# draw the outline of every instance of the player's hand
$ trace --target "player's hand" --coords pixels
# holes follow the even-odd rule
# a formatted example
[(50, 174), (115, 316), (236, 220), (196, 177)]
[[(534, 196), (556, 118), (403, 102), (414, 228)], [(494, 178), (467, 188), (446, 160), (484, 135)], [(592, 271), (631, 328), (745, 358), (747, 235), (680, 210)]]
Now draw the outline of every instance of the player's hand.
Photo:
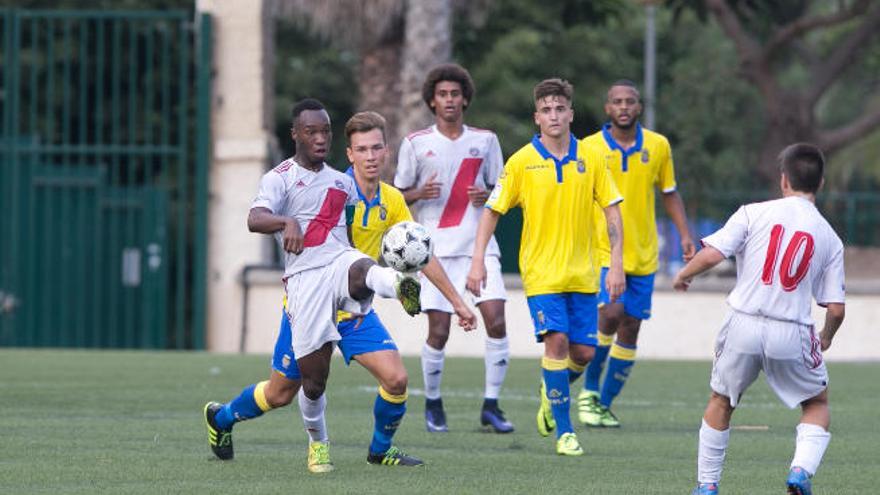
[(689, 262), (696, 254), (697, 251), (694, 243), (690, 236), (686, 236), (681, 239), (681, 246), (683, 255), (683, 259), (685, 263)]
[(298, 255), (301, 254), (304, 248), (304, 236), (298, 222), (293, 218), (287, 218), (285, 222), (285, 226), (282, 234), (283, 238), (283, 247), (285, 251)]
[(438, 173), (434, 172), (424, 185), (422, 186), (420, 195), (420, 199), (434, 199), (439, 198), (441, 190), (442, 183), (436, 181)]
[(454, 310), (459, 319), (459, 325), (464, 331), (468, 332), (474, 330), (476, 327), (476, 316), (465, 304), (454, 306)]
[(611, 304), (615, 303), (619, 297), (623, 294), (626, 288), (626, 282), (625, 275), (622, 268), (618, 267), (617, 268), (611, 267), (606, 278), (606, 289), (609, 295)]
[(681, 292), (687, 291), (692, 280), (693, 279), (681, 277), (681, 271), (676, 276), (673, 282), (673, 288), (678, 291), (683, 291)]
[(475, 207), (481, 207), (485, 204), (488, 199), (490, 195), (490, 191), (481, 188), (476, 186), (471, 185), (467, 189), (467, 194), (471, 203)]
[(832, 343), (832, 337), (829, 337), (824, 331), (819, 333), (820, 345), (821, 351), (823, 352), (827, 351), (830, 347)]
[(467, 276), (466, 285), (467, 290), (474, 294), (475, 296), (479, 297), (482, 288), (486, 287), (487, 274), (484, 261), (483, 259), (473, 258), (471, 268)]

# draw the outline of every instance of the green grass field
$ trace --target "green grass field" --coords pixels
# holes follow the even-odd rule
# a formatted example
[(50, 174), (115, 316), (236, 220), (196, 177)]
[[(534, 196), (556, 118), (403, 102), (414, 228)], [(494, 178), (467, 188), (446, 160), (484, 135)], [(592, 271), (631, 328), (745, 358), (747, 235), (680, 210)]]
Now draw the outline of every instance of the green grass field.
[[(201, 407), (209, 400), (228, 401), (244, 386), (267, 377), (268, 357), (176, 353), (0, 350), (0, 494), (262, 493), (576, 493), (581, 494), (688, 493), (694, 482), (697, 429), (707, 393), (709, 363), (639, 362), (615, 409), (624, 426), (618, 430), (577, 430), (588, 455), (580, 458), (557, 458), (552, 440), (537, 436), (534, 424), (538, 370), (535, 360), (513, 360), (500, 403), (518, 430), (504, 437), (480, 431), (478, 421), (483, 379), (482, 359), (449, 359), (443, 384), (451, 433), (430, 435), (424, 430), (420, 372), (417, 359), (405, 361), (411, 374), (410, 406), (395, 443), (428, 462), (425, 468), (376, 467), (365, 463), (375, 386), (367, 373), (356, 365), (348, 370), (336, 356), (328, 393), (328, 421), (336, 472), (315, 476), (306, 471), (306, 438), (296, 409), (289, 407), (235, 427), (236, 460), (227, 463), (215, 460), (207, 447)], [(880, 364), (831, 364), (833, 439), (814, 485), (818, 494), (873, 493), (878, 471), (877, 397), (880, 390)], [(793, 447), (797, 412), (782, 407), (762, 381), (748, 393), (736, 416), (722, 488), (728, 494), (781, 493)]]

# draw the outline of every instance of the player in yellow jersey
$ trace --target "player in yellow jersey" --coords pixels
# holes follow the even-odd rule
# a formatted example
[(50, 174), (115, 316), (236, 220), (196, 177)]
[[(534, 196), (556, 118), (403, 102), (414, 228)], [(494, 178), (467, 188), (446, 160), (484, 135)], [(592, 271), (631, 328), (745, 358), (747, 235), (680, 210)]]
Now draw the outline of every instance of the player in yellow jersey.
[[(582, 144), (590, 162), (601, 164), (609, 169), (616, 185), (625, 199), (620, 209), (626, 235), (623, 249), (626, 290), (617, 303), (612, 303), (604, 292), (600, 294), (599, 331), (596, 353), (586, 370), (584, 388), (578, 396), (579, 420), (589, 426), (619, 427), (620, 423), (609, 407), (624, 385), (635, 359), (637, 340), (641, 322), (650, 317), (655, 272), (658, 268), (658, 239), (655, 215), (655, 188), (660, 189), (662, 202), (667, 213), (677, 228), (685, 261), (694, 257), (695, 247), (688, 229), (683, 202), (677, 191), (671, 149), (666, 137), (641, 126), (638, 120), (642, 109), (639, 92), (632, 81), (619, 80), (608, 89), (605, 109), (610, 121), (603, 126), (602, 130), (583, 139)], [(601, 220), (594, 231), (597, 238), (603, 276), (608, 271), (610, 247)], [(609, 355), (607, 373), (600, 389), (599, 382), (606, 359)]]
[(539, 433), (546, 436), (555, 428), (557, 432), (556, 452), (561, 455), (582, 455), (583, 451), (571, 425), (569, 383), (580, 375), (591, 357), (596, 341), (597, 305), (600, 277), (595, 260), (593, 232), (596, 213), (593, 207), (594, 201), (602, 206), (611, 245), (611, 269), (606, 279), (607, 291), (614, 300), (625, 289), (622, 261), (622, 229), (618, 204), (621, 198), (604, 164), (589, 161), (582, 147), (570, 132), (573, 113), (571, 104), (573, 87), (562, 79), (547, 79), (534, 87), (535, 121), (541, 131), (529, 143), (510, 157), (487, 203), (479, 223), (467, 288), (478, 296), (486, 280), (485, 249), (501, 215), (517, 205), (522, 209), (524, 222), (519, 259), (520, 270), (538, 342), (543, 342), (541, 404), (537, 418)]

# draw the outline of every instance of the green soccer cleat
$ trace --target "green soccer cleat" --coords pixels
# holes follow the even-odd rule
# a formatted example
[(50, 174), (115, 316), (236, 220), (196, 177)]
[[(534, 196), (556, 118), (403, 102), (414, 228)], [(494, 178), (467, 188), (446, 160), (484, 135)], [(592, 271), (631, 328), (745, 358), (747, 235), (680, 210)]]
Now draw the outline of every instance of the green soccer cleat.
[(215, 420), (216, 413), (224, 406), (216, 402), (208, 402), (204, 408), (205, 420), (208, 432), (208, 442), (211, 449), (215, 456), (222, 460), (231, 460), (234, 456), (231, 428), (227, 429), (222, 429), (217, 426)]
[(616, 428), (620, 427), (620, 422), (616, 416), (611, 412), (609, 408), (599, 405), (600, 413), (600, 426), (610, 428)]
[(595, 392), (582, 389), (578, 397), (578, 418), (581, 423), (588, 426), (595, 427), (602, 426), (601, 421), (601, 407), (599, 403), (599, 395)]
[(399, 466), (417, 466), (424, 465), (423, 461), (415, 457), (407, 455), (395, 446), (391, 446), (385, 453), (368, 453), (367, 462), (374, 465)]
[(539, 434), (545, 437), (550, 435), (550, 434), (556, 427), (556, 423), (553, 417), (550, 403), (546, 395), (546, 387), (542, 380), (540, 388), (540, 404), (537, 415), (536, 421)]
[(561, 435), (557, 442), (556, 450), (558, 455), (571, 456), (581, 456), (585, 454), (579, 442), (575, 433), (569, 432)]
[(398, 300), (400, 301), (406, 313), (411, 316), (415, 316), (421, 312), (420, 299), (420, 285), (419, 281), (412, 277), (398, 274), (398, 278), (395, 287)]
[(309, 443), (308, 462), (308, 470), (313, 473), (325, 473), (335, 470), (334, 465), (330, 462), (329, 447), (329, 443), (317, 441)]

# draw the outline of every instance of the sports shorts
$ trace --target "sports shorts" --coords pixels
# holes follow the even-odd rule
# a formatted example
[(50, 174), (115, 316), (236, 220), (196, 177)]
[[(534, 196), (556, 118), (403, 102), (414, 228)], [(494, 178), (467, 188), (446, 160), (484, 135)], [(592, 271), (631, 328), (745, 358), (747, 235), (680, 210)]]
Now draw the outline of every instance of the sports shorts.
[[(650, 318), (651, 314), (652, 298), (655, 274), (640, 276), (626, 274), (626, 289), (616, 302), (623, 304), (625, 313), (640, 320), (646, 320)], [(610, 296), (607, 291), (606, 286), (606, 279), (609, 267), (602, 267), (601, 271), (599, 301), (600, 306), (610, 303)]]
[(597, 319), (598, 315), (597, 294), (567, 292), (565, 293), (544, 294), (526, 297), (532, 318), (537, 342), (542, 342), (546, 334), (550, 332), (558, 332), (567, 334), (570, 343), (597, 346)]
[(337, 326), (341, 339), (338, 345), (344, 357), (346, 364), (350, 364), (351, 359), (357, 355), (384, 350), (397, 350), (397, 345), (373, 309), (363, 317), (340, 321)]
[[(497, 256), (485, 256), (485, 262), (487, 276), (486, 287), (481, 289), (481, 297), (476, 297), (465, 289), (468, 274), (470, 270), (472, 257), (467, 256), (437, 258), (454, 287), (465, 300), (469, 299), (476, 305), (488, 300), (506, 300), (506, 293), (502, 276), (500, 260)], [(423, 311), (434, 310), (450, 313), (454, 313), (452, 305), (432, 283), (422, 273), (420, 277), (421, 289), (420, 302)]]
[(713, 391), (730, 398), (731, 406), (736, 407), (741, 396), (756, 379), (760, 371), (764, 371), (769, 386), (784, 404), (792, 408), (822, 392), (828, 386), (828, 375), (820, 348), (820, 343), (813, 326), (748, 314), (730, 310), (716, 339), (714, 360), (710, 384)]

